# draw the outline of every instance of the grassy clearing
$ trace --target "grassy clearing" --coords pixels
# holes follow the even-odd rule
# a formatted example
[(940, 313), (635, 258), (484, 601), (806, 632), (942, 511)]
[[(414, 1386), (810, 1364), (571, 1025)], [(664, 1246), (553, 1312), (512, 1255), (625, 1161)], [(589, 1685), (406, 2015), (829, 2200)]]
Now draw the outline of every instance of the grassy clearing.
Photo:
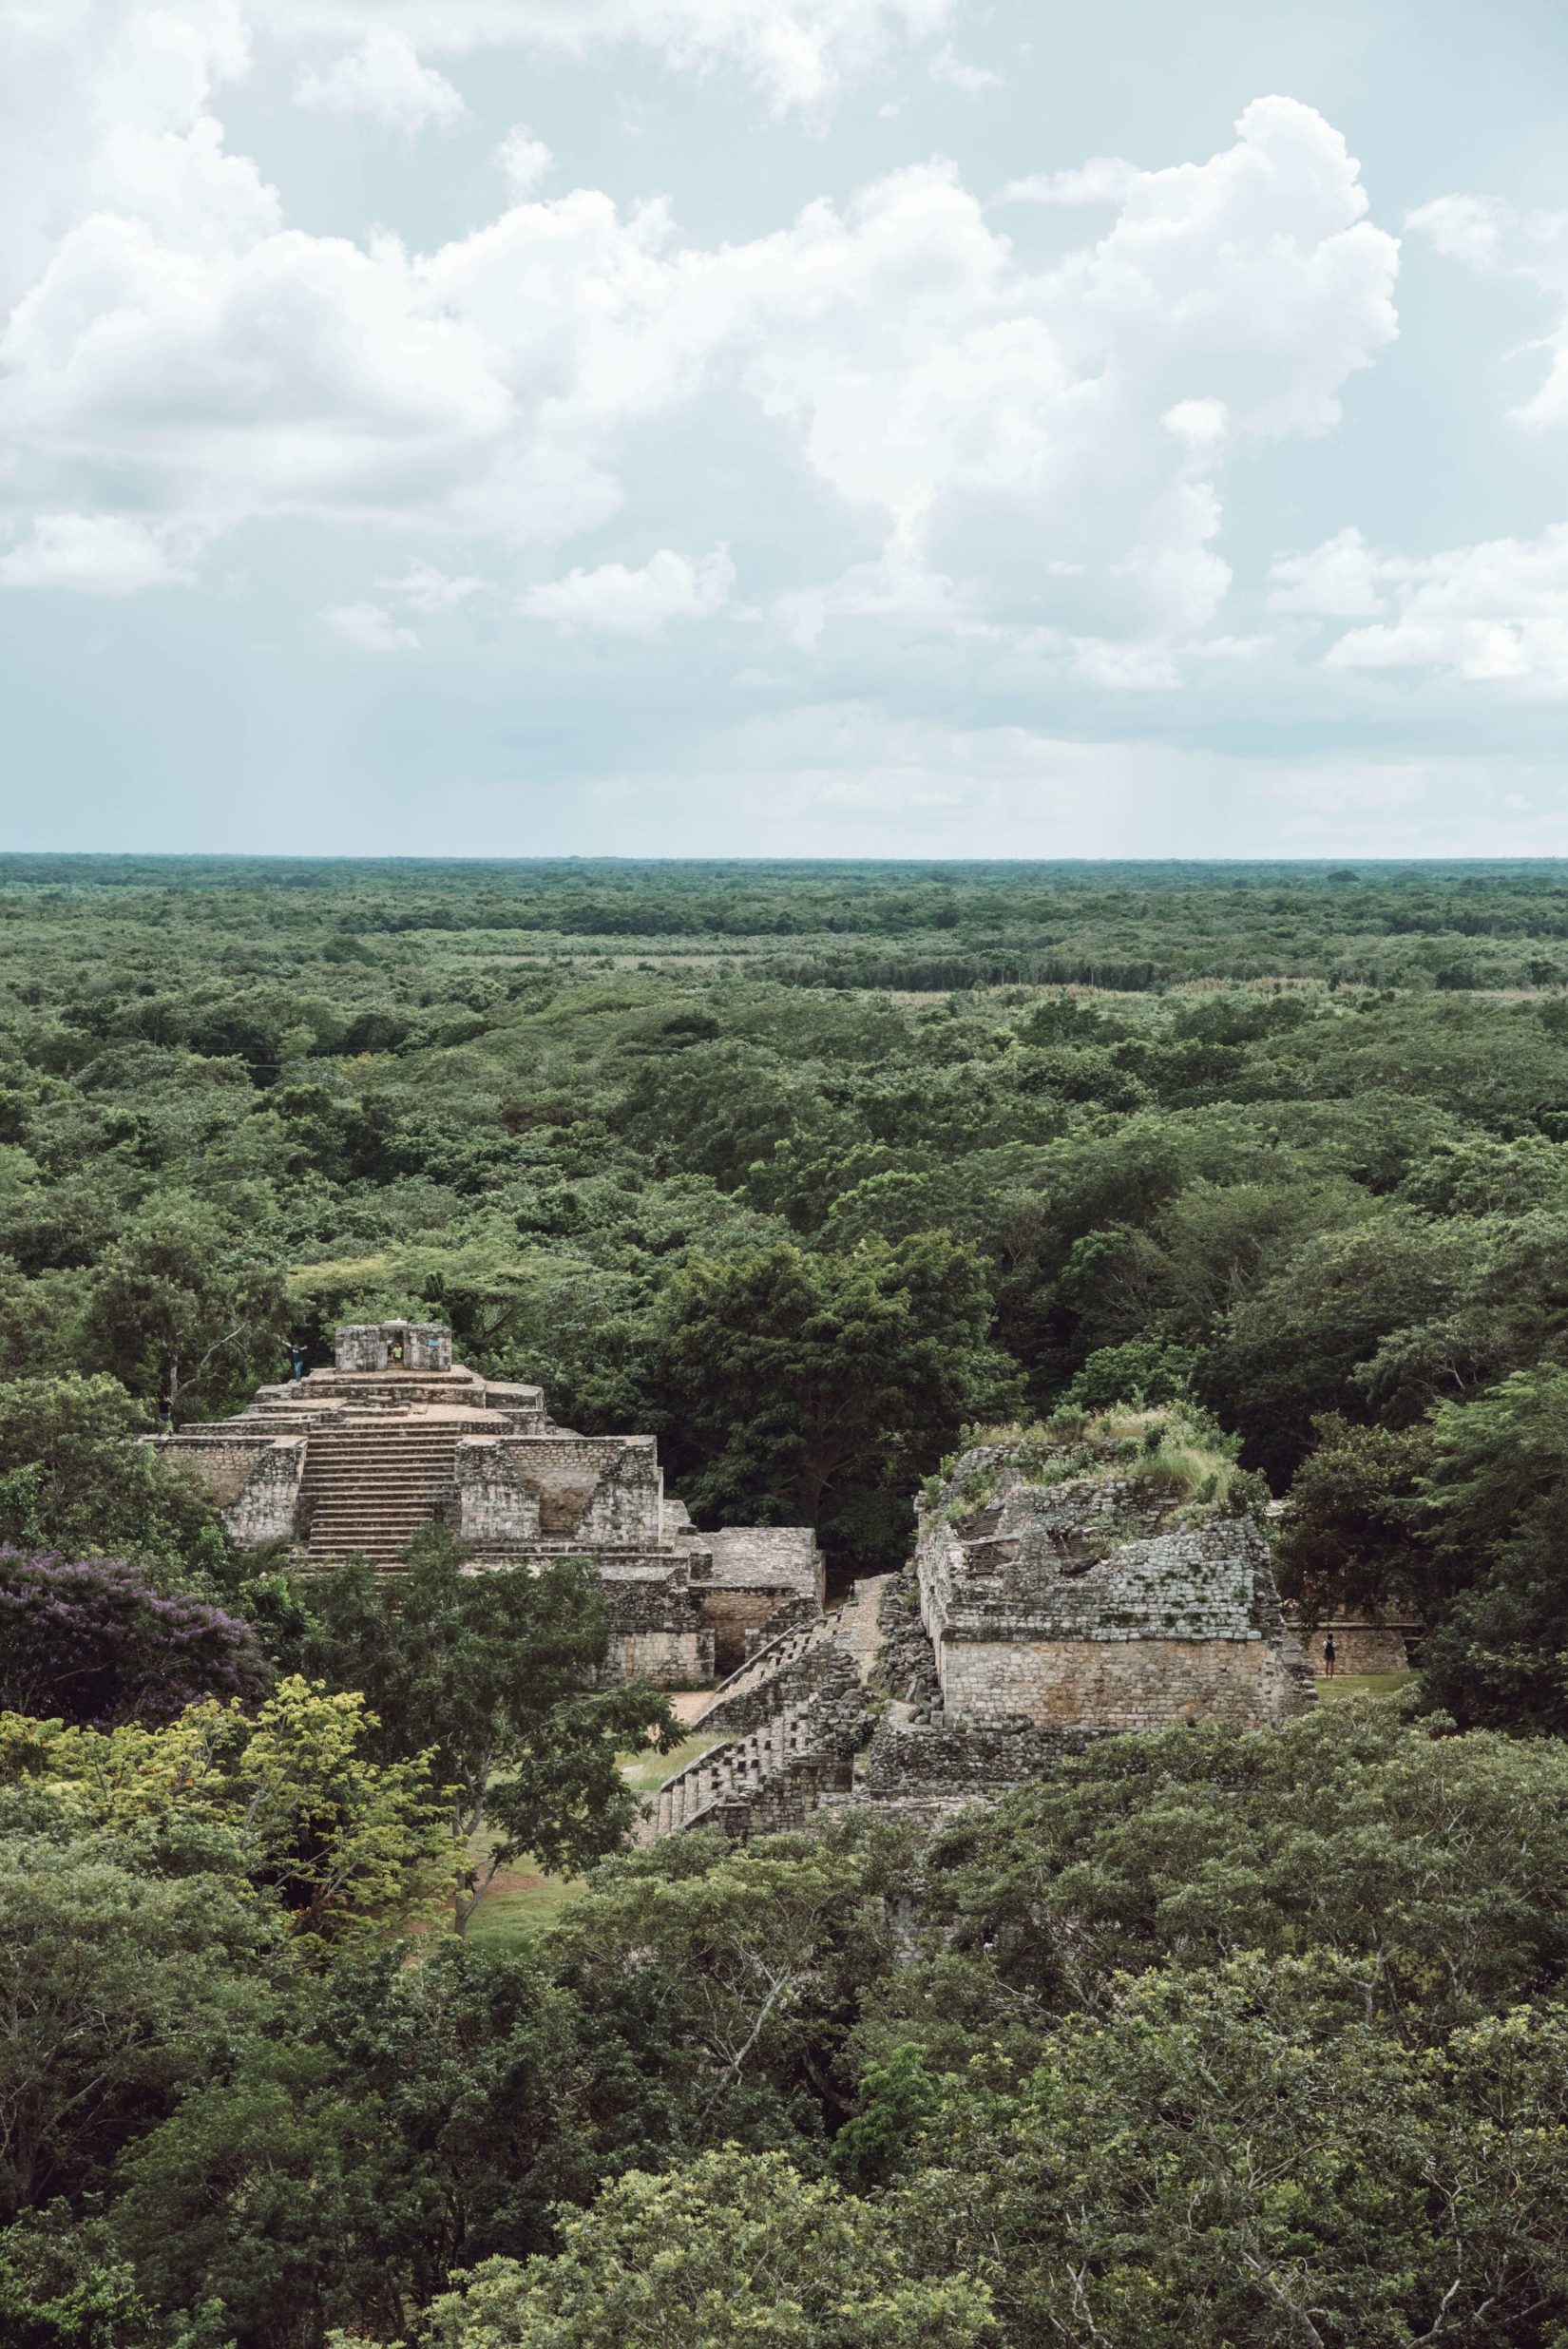
[[(514, 1869), (506, 1871), (480, 1904), (468, 1928), (470, 1938), (499, 1945), (512, 1944), (550, 1926), (584, 1889), (584, 1879), (554, 1876), (534, 1869), (525, 1855)], [(665, 1779), (719, 1742), (712, 1736), (690, 1737), (667, 1756), (645, 1750), (620, 1756), (621, 1773), (637, 1794), (653, 1795)], [(488, 1858), (488, 1841), (483, 1833), (473, 1839), (470, 1855), (478, 1865)]]
[(621, 1757), (621, 1775), (638, 1793), (652, 1794), (670, 1776), (697, 1759), (720, 1740), (712, 1734), (690, 1737), (669, 1754), (660, 1755), (647, 1749)]
[(468, 1938), (498, 1946), (513, 1945), (542, 1930), (547, 1929), (584, 1889), (584, 1880), (555, 1877), (520, 1870), (509, 1876), (482, 1900), (468, 1927)]
[(1320, 1700), (1339, 1703), (1358, 1694), (1386, 1695), (1395, 1693), (1417, 1678), (1413, 1669), (1375, 1674), (1338, 1674), (1331, 1680), (1320, 1678), (1317, 1683)]

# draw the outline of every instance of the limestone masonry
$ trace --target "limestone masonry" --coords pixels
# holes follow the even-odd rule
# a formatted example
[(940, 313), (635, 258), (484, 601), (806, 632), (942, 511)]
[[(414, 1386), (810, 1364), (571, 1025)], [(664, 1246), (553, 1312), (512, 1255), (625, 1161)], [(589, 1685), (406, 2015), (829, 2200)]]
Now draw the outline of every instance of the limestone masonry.
[(591, 1556), (602, 1578), (612, 1622), (609, 1679), (643, 1672), (664, 1686), (698, 1686), (742, 1663), (750, 1635), (790, 1618), (781, 1610), (821, 1610), (823, 1564), (811, 1528), (734, 1528), (699, 1535), (681, 1503), (665, 1494), (653, 1437), (584, 1437), (550, 1422), (540, 1386), (483, 1379), (451, 1362), (450, 1332), (440, 1326), (396, 1322), (339, 1328), (334, 1367), (259, 1392), (237, 1417), (152, 1442), (195, 1469), (213, 1495), (233, 1537), (246, 1546), (285, 1539), (307, 1564), (324, 1569), (356, 1555), (393, 1570), (420, 1527), (439, 1523), (468, 1547), (478, 1568), (527, 1567), (557, 1556)]
[(239, 1542), (289, 1541), (306, 1563), (324, 1571), (356, 1554), (394, 1571), (421, 1525), (443, 1524), (469, 1549), (475, 1569), (528, 1568), (556, 1556), (591, 1556), (603, 1581), (613, 1630), (607, 1679), (643, 1672), (665, 1686), (694, 1688), (726, 1674), (692, 1728), (705, 1750), (664, 1783), (645, 1826), (650, 1836), (712, 1825), (736, 1837), (801, 1825), (813, 1811), (859, 1804), (928, 1821), (1054, 1769), (1100, 1737), (1215, 1719), (1252, 1728), (1292, 1717), (1316, 1700), (1312, 1671), (1280, 1609), (1265, 1541), (1253, 1520), (1176, 1489), (1146, 1444), (1093, 1434), (972, 1448), (918, 1508), (914, 1558), (902, 1574), (858, 1584), (846, 1605), (825, 1612), (822, 1560), (811, 1528), (729, 1528), (703, 1535), (664, 1487), (652, 1437), (579, 1435), (549, 1421), (539, 1386), (483, 1379), (452, 1363), (445, 1327), (399, 1322), (340, 1328), (334, 1368), (261, 1391), (237, 1418), (152, 1442), (200, 1472)]
[(1100, 1737), (1213, 1719), (1256, 1728), (1301, 1713), (1316, 1700), (1312, 1672), (1282, 1614), (1263, 1537), (1250, 1518), (1214, 1515), (1126, 1462), (1137, 1444), (1080, 1442), (973, 1449), (963, 1457), (938, 1497), (918, 1510), (915, 1559), (903, 1575), (862, 1585), (837, 1614), (801, 1613), (755, 1652), (691, 1727), (717, 1742), (661, 1788), (649, 1834), (712, 1825), (736, 1836), (800, 1824), (817, 1808), (863, 1805), (928, 1821), (1054, 1769)]

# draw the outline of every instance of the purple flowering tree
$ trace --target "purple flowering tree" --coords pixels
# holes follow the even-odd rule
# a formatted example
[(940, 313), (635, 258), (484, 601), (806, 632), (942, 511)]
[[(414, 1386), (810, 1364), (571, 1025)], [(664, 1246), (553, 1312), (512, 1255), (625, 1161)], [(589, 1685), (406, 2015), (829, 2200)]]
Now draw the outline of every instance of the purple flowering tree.
[(250, 1625), (198, 1598), (161, 1595), (140, 1566), (103, 1557), (76, 1562), (0, 1548), (0, 1709), (105, 1729), (130, 1721), (163, 1723), (203, 1696), (252, 1698), (267, 1685), (267, 1667)]

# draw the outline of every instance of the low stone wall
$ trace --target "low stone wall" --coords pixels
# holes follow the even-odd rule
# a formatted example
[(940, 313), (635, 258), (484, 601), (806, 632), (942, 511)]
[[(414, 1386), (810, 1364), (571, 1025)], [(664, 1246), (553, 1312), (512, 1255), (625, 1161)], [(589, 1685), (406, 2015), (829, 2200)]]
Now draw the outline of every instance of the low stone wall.
[(856, 1798), (878, 1803), (933, 1799), (955, 1803), (1007, 1789), (1051, 1772), (1064, 1758), (1083, 1752), (1103, 1731), (1082, 1728), (1046, 1732), (1020, 1724), (999, 1724), (990, 1728), (900, 1723), (886, 1718), (879, 1723), (855, 1772)]
[(619, 1635), (612, 1631), (606, 1665), (598, 1682), (601, 1687), (613, 1688), (633, 1677), (644, 1677), (659, 1688), (675, 1691), (706, 1686), (715, 1678), (711, 1637), (699, 1630), (634, 1631)]
[(1312, 1699), (1260, 1633), (1242, 1638), (1087, 1638), (1004, 1642), (946, 1640), (937, 1653), (945, 1709), (962, 1722), (989, 1725), (1022, 1718), (1044, 1729), (1090, 1725), (1108, 1732), (1157, 1728), (1186, 1720), (1223, 1719), (1257, 1727), (1305, 1709)]
[(1377, 1624), (1364, 1617), (1334, 1616), (1323, 1620), (1309, 1633), (1293, 1623), (1291, 1628), (1302, 1644), (1313, 1672), (1320, 1679), (1326, 1675), (1325, 1638), (1331, 1633), (1336, 1650), (1336, 1672), (1355, 1675), (1390, 1673), (1410, 1669), (1420, 1629), (1412, 1624)]

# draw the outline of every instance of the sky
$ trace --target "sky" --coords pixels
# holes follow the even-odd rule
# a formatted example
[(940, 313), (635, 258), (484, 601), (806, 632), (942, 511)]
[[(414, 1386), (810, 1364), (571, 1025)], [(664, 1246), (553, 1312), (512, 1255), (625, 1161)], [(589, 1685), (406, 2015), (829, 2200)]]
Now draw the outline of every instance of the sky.
[(1533, 0), (0, 0), (0, 847), (22, 850), (508, 856), (1520, 856), (1568, 850), (1568, 13)]

